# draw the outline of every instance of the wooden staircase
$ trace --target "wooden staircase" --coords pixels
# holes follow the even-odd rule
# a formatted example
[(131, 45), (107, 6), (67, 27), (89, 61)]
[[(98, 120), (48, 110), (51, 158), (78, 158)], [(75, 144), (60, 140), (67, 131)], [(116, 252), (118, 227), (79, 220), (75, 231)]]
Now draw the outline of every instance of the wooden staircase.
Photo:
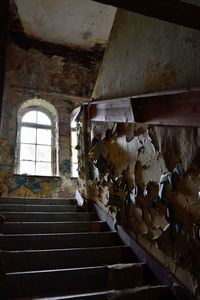
[(125, 299), (170, 300), (175, 299), (170, 290), (157, 282), (145, 264), (138, 262), (132, 250), (123, 244), (116, 232), (111, 231), (105, 222), (98, 220), (96, 213), (87, 207), (78, 206), (74, 199), (44, 199), (0, 198), (0, 212), (7, 219), (0, 230), (0, 299), (91, 299), (116, 299), (121, 300)]

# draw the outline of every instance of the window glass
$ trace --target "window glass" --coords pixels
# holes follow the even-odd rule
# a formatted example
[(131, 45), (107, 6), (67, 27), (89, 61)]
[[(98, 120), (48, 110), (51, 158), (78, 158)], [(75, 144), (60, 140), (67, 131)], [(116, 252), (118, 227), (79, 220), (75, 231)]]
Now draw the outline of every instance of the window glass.
[(49, 117), (44, 113), (40, 111), (38, 111), (37, 116), (37, 124), (50, 125), (51, 125), (51, 121)]
[(72, 159), (73, 163), (77, 163), (78, 162), (77, 151), (76, 149), (72, 149)]
[(73, 162), (72, 167), (72, 176), (74, 177), (78, 177), (78, 173), (77, 168), (78, 170), (78, 164), (74, 164)]
[(71, 127), (72, 129), (76, 129), (77, 123), (74, 119), (72, 122), (71, 120)]
[(22, 126), (21, 129), (21, 143), (31, 143), (35, 144), (36, 140), (36, 129), (34, 128)]
[(74, 128), (72, 127), (77, 125), (76, 124), (75, 122), (71, 122), (72, 129), (71, 132), (71, 149), (72, 157), (71, 155), (72, 163), (72, 176), (74, 177), (78, 177), (78, 170), (77, 172), (78, 164), (78, 159), (77, 154), (78, 156), (78, 152), (75, 148), (77, 145), (77, 134), (76, 127)]
[(51, 163), (40, 162), (36, 162), (36, 175), (45, 175), (49, 176), (51, 173)]
[(51, 129), (37, 129), (37, 144), (50, 145), (51, 145)]
[(37, 145), (37, 153), (36, 160), (38, 161), (51, 162), (51, 147), (49, 146), (45, 146)]
[(20, 173), (23, 174), (35, 175), (35, 164), (34, 162), (26, 161), (20, 161)]
[(76, 131), (72, 130), (71, 133), (71, 143), (72, 147), (76, 147), (77, 145), (77, 135)]
[(20, 160), (30, 160), (34, 161), (35, 159), (35, 145), (27, 144), (21, 144), (20, 156)]
[(22, 122), (32, 123), (36, 123), (36, 110), (31, 110), (33, 111), (30, 111), (24, 114), (24, 116), (22, 118)]

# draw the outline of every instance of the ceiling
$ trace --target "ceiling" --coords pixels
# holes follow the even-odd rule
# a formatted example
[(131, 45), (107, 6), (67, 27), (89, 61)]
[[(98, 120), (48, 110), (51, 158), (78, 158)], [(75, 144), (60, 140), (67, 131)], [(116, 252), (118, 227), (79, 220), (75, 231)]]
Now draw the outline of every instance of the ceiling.
[(92, 47), (96, 44), (106, 44), (110, 33), (116, 11), (116, 8), (89, 0), (15, 0), (18, 9), (18, 13), (22, 23), (25, 33), (29, 36), (48, 42), (60, 44), (67, 46), (72, 46), (88, 48)]

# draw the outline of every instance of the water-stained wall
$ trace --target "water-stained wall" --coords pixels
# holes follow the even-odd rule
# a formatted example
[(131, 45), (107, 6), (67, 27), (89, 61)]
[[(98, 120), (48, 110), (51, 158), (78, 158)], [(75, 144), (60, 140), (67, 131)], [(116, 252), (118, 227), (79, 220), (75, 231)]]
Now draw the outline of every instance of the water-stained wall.
[[(200, 275), (199, 268), (200, 260), (199, 256), (200, 246), (200, 201), (200, 129), (196, 128), (157, 126), (151, 126), (139, 124), (117, 124), (93, 122), (89, 155), (89, 176), (90, 198), (94, 200), (123, 226), (149, 251), (194, 293), (200, 295)], [(95, 100), (108, 99), (115, 97), (140, 94), (153, 91), (192, 87), (200, 84), (200, 32), (121, 10), (118, 10), (117, 15), (95, 88), (93, 95)], [(85, 195), (85, 187), (80, 179), (80, 191)]]

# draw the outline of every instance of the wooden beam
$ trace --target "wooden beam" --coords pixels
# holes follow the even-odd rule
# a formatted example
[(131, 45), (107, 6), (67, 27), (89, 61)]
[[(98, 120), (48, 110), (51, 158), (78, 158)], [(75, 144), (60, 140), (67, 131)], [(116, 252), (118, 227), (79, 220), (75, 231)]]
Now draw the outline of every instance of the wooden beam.
[(8, 28), (9, 8), (9, 0), (1, 0), (0, 3), (0, 117), (1, 119), (2, 106), (2, 102), (4, 86), (4, 80), (6, 61), (6, 54), (7, 42)]
[(187, 27), (200, 30), (200, 7), (182, 1), (176, 0), (136, 0), (132, 1), (116, 0), (95, 0), (96, 2), (100, 2), (104, 4), (111, 5), (117, 7), (135, 12), (147, 16), (156, 18), (173, 23)]
[(167, 91), (155, 93), (132, 96), (125, 98), (120, 98), (95, 102), (91, 102), (88, 108), (89, 117), (91, 121), (112, 122), (133, 122), (156, 125), (179, 126), (189, 126), (200, 127), (200, 89), (196, 89), (194, 90), (185, 90)]
[(126, 97), (128, 98), (113, 99), (104, 101), (92, 102), (90, 104), (88, 108), (89, 117), (91, 121), (110, 122), (134, 122), (134, 121), (131, 104), (130, 97)]
[(183, 126), (200, 126), (200, 91), (194, 91), (192, 92), (185, 92), (170, 94), (154, 94), (149, 96), (137, 97), (131, 97), (132, 107), (135, 122), (157, 125)]

